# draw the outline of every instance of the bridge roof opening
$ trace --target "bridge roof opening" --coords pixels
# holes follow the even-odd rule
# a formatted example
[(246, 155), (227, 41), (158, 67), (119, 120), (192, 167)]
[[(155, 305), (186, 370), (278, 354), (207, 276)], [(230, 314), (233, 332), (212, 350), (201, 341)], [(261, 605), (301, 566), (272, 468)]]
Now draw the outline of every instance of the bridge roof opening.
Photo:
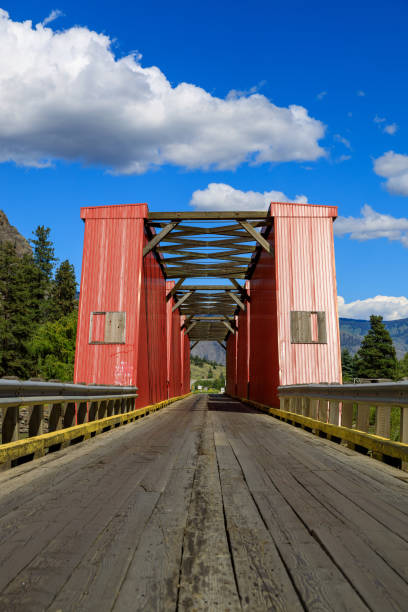
[(235, 333), (235, 316), (240, 309), (245, 310), (248, 297), (245, 290), (243, 281), (251, 277), (262, 249), (270, 253), (270, 245), (266, 238), (270, 230), (273, 219), (267, 211), (227, 212), (150, 212), (146, 221), (146, 229), (150, 240), (143, 251), (144, 256), (154, 250), (167, 279), (177, 281), (166, 298), (175, 300), (174, 309), (179, 308), (182, 315), (186, 317), (184, 326), (194, 344), (203, 340), (216, 340), (225, 347), (223, 343), (229, 333)]

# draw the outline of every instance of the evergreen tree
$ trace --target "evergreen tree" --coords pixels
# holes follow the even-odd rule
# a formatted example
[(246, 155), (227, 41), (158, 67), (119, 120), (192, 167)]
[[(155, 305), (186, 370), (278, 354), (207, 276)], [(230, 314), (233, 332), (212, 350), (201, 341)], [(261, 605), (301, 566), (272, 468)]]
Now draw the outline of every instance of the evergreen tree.
[(30, 376), (31, 370), (31, 361), (26, 346), (33, 328), (39, 319), (40, 305), (40, 296), (38, 290), (40, 275), (31, 255), (18, 256), (14, 245), (7, 243), (0, 246), (0, 376), (14, 375), (23, 378)]
[(52, 286), (50, 302), (50, 318), (56, 320), (71, 313), (76, 308), (76, 281), (74, 267), (68, 260), (64, 260), (56, 271), (54, 282)]
[(384, 325), (382, 316), (371, 315), (370, 320), (370, 329), (363, 339), (361, 346), (357, 354), (356, 364), (358, 376), (365, 378), (395, 378), (397, 374), (397, 362), (395, 349), (390, 334)]
[(49, 299), (51, 291), (53, 272), (57, 259), (55, 255), (54, 247), (52, 242), (49, 238), (51, 229), (41, 225), (37, 227), (34, 233), (35, 238), (30, 241), (33, 246), (33, 254), (34, 262), (40, 273), (37, 291), (41, 294), (41, 300), (40, 313), (41, 321), (46, 321), (50, 315), (50, 303)]
[(353, 358), (347, 348), (346, 348), (341, 351), (342, 373), (344, 382), (349, 382), (353, 380), (354, 376), (354, 365)]
[(52, 279), (54, 266), (57, 260), (52, 242), (49, 238), (51, 229), (44, 226), (38, 226), (33, 234), (36, 237), (30, 241), (34, 248), (33, 250), (34, 260), (41, 273), (41, 275), (46, 284), (50, 284)]

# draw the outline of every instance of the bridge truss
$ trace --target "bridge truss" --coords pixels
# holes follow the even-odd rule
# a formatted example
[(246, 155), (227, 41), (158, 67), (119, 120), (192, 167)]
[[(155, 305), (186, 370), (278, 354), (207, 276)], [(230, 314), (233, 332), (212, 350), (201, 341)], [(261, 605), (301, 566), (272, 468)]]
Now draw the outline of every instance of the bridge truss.
[[(194, 346), (201, 341), (216, 341), (225, 348), (224, 342), (230, 333), (235, 334), (235, 317), (240, 310), (245, 311), (249, 297), (242, 281), (249, 280), (255, 267), (262, 249), (271, 254), (271, 247), (267, 239), (273, 220), (266, 211), (234, 212), (150, 212), (146, 221), (147, 232), (150, 239), (143, 252), (144, 256), (154, 250), (166, 278), (176, 280), (175, 285), (167, 295), (167, 299), (175, 298), (173, 310), (179, 309), (185, 320), (183, 326)], [(201, 279), (212, 279), (212, 284), (203, 284)], [(221, 284), (224, 279), (228, 280), (230, 284)]]

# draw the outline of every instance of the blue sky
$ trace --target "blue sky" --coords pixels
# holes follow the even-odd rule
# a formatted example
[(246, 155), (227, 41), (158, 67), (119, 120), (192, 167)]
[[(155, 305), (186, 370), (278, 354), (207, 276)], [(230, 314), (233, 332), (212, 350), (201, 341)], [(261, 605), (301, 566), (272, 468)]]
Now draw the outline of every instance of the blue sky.
[(273, 191), (290, 201), (301, 195), (307, 202), (338, 205), (340, 218), (336, 223), (336, 263), (342, 315), (364, 318), (376, 311), (388, 318), (408, 317), (406, 270), (408, 266), (408, 127), (407, 123), (408, 79), (406, 36), (408, 5), (405, 0), (331, 3), (295, 0), (291, 3), (269, 2), (147, 2), (113, 4), (109, 2), (3, 3), (0, 21), (0, 207), (27, 238), (38, 223), (50, 226), (59, 259), (70, 259), (80, 274), (83, 228), (79, 216), (80, 206), (147, 201), (152, 210), (185, 210), (208, 203), (214, 208), (258, 202), (263, 206)]

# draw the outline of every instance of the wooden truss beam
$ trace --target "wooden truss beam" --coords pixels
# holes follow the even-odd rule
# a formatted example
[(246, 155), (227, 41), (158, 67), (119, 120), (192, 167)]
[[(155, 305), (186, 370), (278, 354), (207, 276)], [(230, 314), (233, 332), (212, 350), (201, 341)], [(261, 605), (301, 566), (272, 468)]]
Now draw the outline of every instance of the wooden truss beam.
[(144, 257), (153, 250), (154, 247), (178, 225), (179, 221), (168, 223), (160, 233), (155, 235), (143, 249), (143, 257)]
[(225, 351), (226, 349), (226, 347), (222, 341), (218, 340), (216, 340)]
[(258, 232), (254, 228), (251, 224), (245, 221), (239, 221), (242, 226), (252, 237), (267, 253), (272, 254), (272, 248), (269, 242)]
[(190, 291), (182, 296), (176, 303), (172, 308), (172, 312), (173, 312), (179, 308), (192, 294), (193, 296), (193, 291)]
[(200, 340), (196, 340), (192, 345), (190, 348), (190, 351), (194, 349), (193, 348), (200, 342)]
[(169, 301), (173, 295), (175, 295), (183, 283), (185, 279), (179, 279), (176, 283), (174, 287), (170, 290), (166, 296), (166, 301)]
[(240, 308), (241, 310), (245, 311), (246, 309), (245, 304), (233, 293), (229, 291), (227, 292), (226, 292), (236, 303)]
[(148, 215), (149, 220), (223, 220), (246, 219), (268, 219), (268, 211), (227, 211), (217, 212), (213, 211), (195, 212), (186, 212), (150, 212)]
[(223, 321), (222, 322), (227, 329), (232, 333), (235, 334), (235, 331), (233, 327), (225, 320)]

